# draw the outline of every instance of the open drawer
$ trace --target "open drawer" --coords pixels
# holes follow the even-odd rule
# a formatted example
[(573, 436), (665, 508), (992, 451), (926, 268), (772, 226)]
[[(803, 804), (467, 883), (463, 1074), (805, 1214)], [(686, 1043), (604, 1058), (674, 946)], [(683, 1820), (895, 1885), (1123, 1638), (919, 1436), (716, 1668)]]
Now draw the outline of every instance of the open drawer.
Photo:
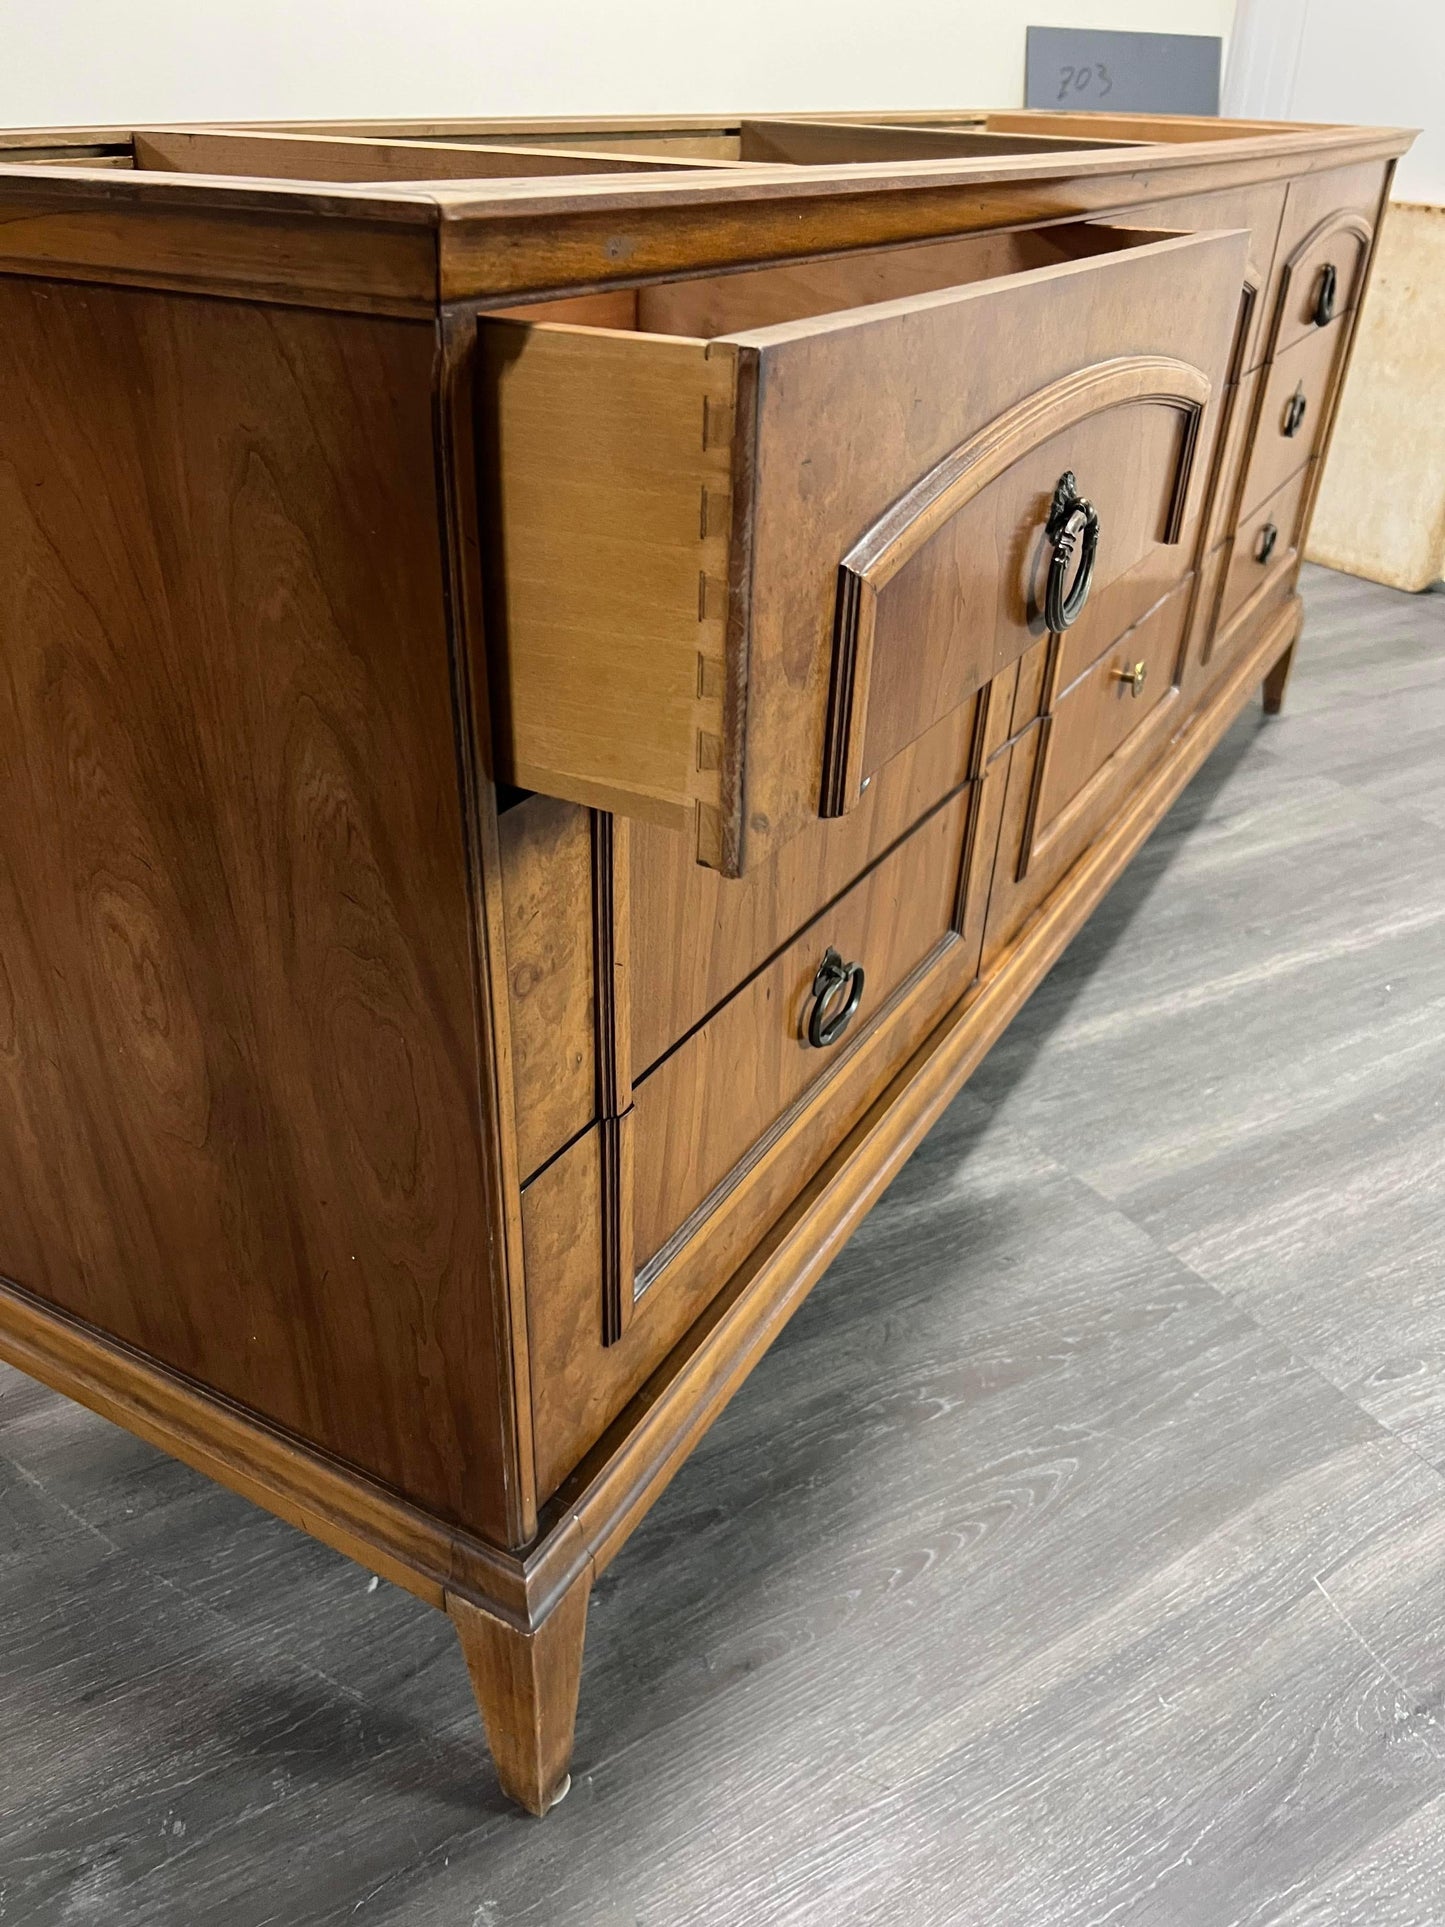
[(1162, 237), (1142, 231), (1077, 226), (900, 248), (654, 287), (625, 298), (635, 328), (483, 317), (479, 323), (477, 448), (498, 776), (524, 787), (654, 821), (695, 821), (698, 860), (737, 876), (813, 818), (847, 810), (880, 767), (1045, 633), (1051, 501), (1066, 472), (1099, 514), (1091, 594), (1101, 647), (1188, 571), (1215, 396), (1222, 391), (1248, 245), (1244, 233)]

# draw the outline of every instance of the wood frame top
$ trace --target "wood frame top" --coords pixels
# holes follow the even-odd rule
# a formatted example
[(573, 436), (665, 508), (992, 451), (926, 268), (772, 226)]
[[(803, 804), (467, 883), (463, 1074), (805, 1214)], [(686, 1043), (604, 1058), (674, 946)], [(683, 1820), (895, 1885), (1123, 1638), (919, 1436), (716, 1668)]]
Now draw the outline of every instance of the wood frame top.
[[(533, 298), (705, 269), (984, 230), (1094, 218), (1179, 195), (1279, 179), (1405, 152), (1413, 134), (1396, 128), (964, 109), (947, 112), (280, 123), (0, 131), (0, 270), (423, 318), (448, 302)], [(789, 134), (805, 136), (798, 160), (772, 158)], [(416, 179), (406, 172), (407, 148), (418, 150)], [(749, 141), (769, 158), (744, 158)], [(866, 157), (827, 160), (830, 149)]]

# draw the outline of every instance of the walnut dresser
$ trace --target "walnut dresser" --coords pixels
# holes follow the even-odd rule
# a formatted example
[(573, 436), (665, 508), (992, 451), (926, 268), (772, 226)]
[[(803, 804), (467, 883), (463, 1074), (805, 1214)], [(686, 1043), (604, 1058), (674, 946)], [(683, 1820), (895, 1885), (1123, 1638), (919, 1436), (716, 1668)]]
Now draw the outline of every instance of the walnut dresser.
[(1301, 621), (1295, 574), (1394, 162), (1409, 138), (1393, 130), (963, 110), (930, 115), (43, 130), (0, 139), (0, 1354), (451, 1614), (506, 1790), (539, 1813), (566, 1787), (589, 1589), (802, 1298), (1255, 689), (1278, 711)]

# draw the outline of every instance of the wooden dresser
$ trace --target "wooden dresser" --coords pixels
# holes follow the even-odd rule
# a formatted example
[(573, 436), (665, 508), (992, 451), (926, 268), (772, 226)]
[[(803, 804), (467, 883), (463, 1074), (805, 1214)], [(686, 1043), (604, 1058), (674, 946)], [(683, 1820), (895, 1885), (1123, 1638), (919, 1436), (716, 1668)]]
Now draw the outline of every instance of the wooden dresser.
[(1278, 711), (1300, 624), (1297, 565), (1394, 161), (1409, 138), (1392, 130), (961, 111), (922, 116), (29, 131), (0, 137), (0, 1354), (451, 1613), (506, 1790), (539, 1813), (566, 1787), (589, 1586), (1256, 687)]

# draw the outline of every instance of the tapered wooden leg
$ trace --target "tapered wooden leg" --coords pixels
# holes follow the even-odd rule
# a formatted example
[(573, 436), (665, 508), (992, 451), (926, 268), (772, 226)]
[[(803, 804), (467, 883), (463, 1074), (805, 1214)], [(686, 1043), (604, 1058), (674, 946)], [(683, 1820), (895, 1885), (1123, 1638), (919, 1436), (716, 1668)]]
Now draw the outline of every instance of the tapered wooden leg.
[(568, 1790), (591, 1572), (588, 1568), (570, 1587), (535, 1631), (525, 1632), (466, 1600), (448, 1596), (448, 1611), (456, 1628), (503, 1791), (534, 1815), (543, 1816)]
[(1266, 676), (1263, 687), (1263, 708), (1266, 715), (1276, 715), (1281, 712), (1286, 688), (1297, 643), (1291, 643), (1290, 647), (1279, 657)]

